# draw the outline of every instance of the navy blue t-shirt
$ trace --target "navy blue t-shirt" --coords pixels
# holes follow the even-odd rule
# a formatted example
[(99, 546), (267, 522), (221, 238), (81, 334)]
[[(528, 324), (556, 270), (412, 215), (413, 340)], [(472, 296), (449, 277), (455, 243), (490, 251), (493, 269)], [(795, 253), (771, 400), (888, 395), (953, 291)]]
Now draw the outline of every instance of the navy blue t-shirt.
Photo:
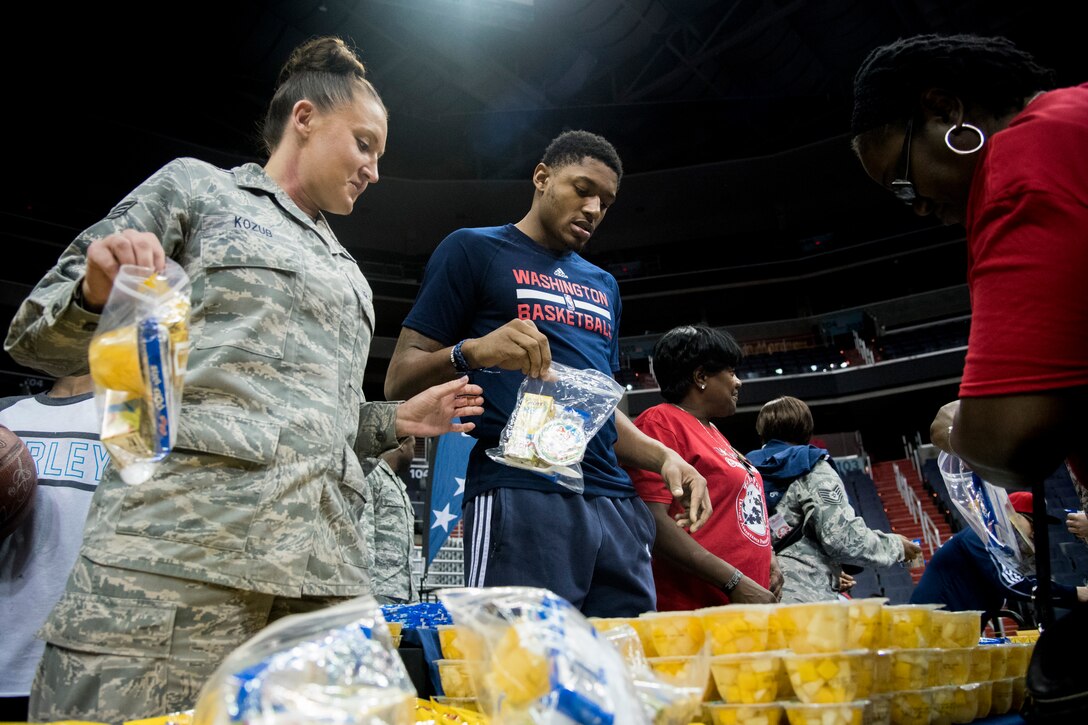
[[(612, 375), (619, 369), (618, 336), (621, 306), (616, 278), (573, 252), (556, 253), (538, 244), (511, 224), (498, 227), (460, 229), (443, 240), (428, 262), (417, 298), (403, 325), (447, 346), (466, 338), (479, 338), (516, 318), (531, 320), (548, 339), (554, 361), (577, 369), (592, 369)], [(534, 472), (497, 463), (486, 456), (485, 449), (494, 447), (514, 408), (519, 387), (525, 376), (519, 371), (493, 370), (472, 373), (472, 381), (484, 388), (485, 410), (472, 434), (479, 440), (470, 457), (465, 492), (466, 500), (495, 487), (509, 487), (566, 492), (563, 487)], [(617, 435), (614, 419), (610, 419), (588, 444), (582, 466), (586, 494), (625, 497), (636, 495), (630, 479), (618, 464), (613, 450)]]

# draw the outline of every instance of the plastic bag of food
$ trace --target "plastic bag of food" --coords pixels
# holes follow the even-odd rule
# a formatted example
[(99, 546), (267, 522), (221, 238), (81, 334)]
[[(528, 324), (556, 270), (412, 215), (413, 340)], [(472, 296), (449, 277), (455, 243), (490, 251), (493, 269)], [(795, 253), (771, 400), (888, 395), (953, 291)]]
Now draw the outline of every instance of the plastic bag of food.
[(230, 723), (258, 723), (270, 725), (305, 722), (335, 725), (407, 725), (415, 723), (416, 693), (402, 660), (393, 645), (390, 632), (373, 597), (365, 596), (319, 611), (288, 616), (271, 624), (228, 656), (202, 688), (195, 710), (193, 725), (226, 725)]
[(1034, 545), (1027, 531), (1021, 527), (1019, 518), (1013, 509), (1006, 490), (985, 481), (978, 476), (958, 457), (942, 451), (938, 457), (938, 466), (953, 503), (987, 548), (992, 558), (999, 567), (1014, 571), (1021, 575), (1034, 576)]
[(496, 723), (547, 725), (648, 725), (619, 651), (600, 639), (592, 625), (566, 600), (545, 589), (525, 587), (451, 588), (438, 593), (457, 625), (471, 630), (483, 643), (483, 658), (469, 664), (479, 707)]
[(592, 369), (578, 369), (552, 362), (548, 378), (526, 377), (520, 386), (514, 410), (500, 436), (499, 446), (485, 451), (491, 459), (504, 464), (530, 470), (549, 477), (570, 490), (580, 493), (584, 488), (580, 463), (590, 440), (613, 414), (625, 389), (610, 376)]
[(90, 371), (95, 387), (95, 399), (101, 422), (101, 440), (126, 483), (139, 484), (150, 478), (156, 464), (172, 450), (175, 441), (189, 347), (190, 281), (184, 270), (173, 260), (167, 259), (165, 270), (161, 274), (144, 267), (125, 265), (120, 268), (88, 352)]

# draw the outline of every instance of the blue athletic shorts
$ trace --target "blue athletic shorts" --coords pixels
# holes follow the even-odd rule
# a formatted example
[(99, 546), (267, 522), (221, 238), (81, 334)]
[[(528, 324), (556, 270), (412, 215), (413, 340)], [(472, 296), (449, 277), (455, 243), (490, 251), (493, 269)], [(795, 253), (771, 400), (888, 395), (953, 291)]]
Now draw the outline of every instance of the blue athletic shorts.
[(586, 616), (605, 617), (633, 616), (656, 609), (656, 596), (651, 566), (651, 554), (657, 527), (648, 507), (639, 497), (617, 498), (499, 487), (476, 496), (464, 505), (466, 586), (529, 586), (545, 588), (568, 600)]

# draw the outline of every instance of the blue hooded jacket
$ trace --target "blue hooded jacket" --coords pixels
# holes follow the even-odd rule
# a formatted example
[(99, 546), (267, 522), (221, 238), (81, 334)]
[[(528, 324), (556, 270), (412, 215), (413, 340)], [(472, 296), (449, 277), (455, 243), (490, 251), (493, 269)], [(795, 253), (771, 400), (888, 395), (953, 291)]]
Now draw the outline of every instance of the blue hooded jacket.
[(773, 513), (792, 482), (811, 472), (820, 460), (826, 460), (835, 469), (835, 465), (827, 450), (810, 445), (793, 445), (777, 439), (773, 439), (765, 443), (763, 447), (747, 454), (747, 459), (759, 470), (764, 482), (766, 502), (769, 516)]

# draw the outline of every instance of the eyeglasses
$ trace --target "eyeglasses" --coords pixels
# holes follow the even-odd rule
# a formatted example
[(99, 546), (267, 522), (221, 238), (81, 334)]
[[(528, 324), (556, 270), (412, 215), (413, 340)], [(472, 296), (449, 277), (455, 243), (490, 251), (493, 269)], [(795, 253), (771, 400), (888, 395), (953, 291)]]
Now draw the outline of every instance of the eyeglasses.
[(908, 205), (914, 204), (917, 196), (913, 183), (909, 178), (910, 154), (910, 148), (912, 135), (913, 117), (907, 121), (904, 145), (896, 168), (903, 168), (903, 175), (891, 181), (891, 189), (896, 198)]

